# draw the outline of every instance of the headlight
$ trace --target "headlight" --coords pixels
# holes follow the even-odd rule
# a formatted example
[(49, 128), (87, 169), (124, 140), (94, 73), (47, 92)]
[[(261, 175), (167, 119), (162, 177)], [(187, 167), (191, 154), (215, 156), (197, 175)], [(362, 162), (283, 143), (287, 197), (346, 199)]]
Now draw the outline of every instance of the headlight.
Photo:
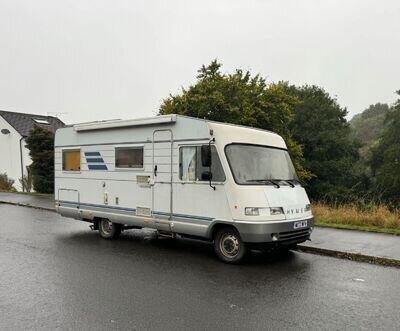
[(245, 210), (245, 215), (248, 216), (263, 216), (278, 215), (283, 214), (283, 208), (281, 207), (264, 208), (258, 207), (246, 207)]
[(260, 212), (259, 214), (259, 208), (253, 207), (246, 207), (245, 210), (245, 215), (250, 216), (259, 216)]
[(311, 205), (309, 204), (308, 203), (305, 207), (305, 211), (307, 212), (311, 210)]

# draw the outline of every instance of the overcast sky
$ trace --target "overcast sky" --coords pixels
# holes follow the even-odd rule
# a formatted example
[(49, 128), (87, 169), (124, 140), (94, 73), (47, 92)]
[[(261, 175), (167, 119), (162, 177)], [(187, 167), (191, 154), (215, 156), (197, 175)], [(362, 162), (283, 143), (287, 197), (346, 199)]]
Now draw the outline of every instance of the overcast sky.
[(269, 82), (285, 80), (295, 84), (315, 84), (323, 87), (349, 110), (351, 116), (375, 102), (394, 102), (396, 98), (394, 91), (400, 89), (400, 0), (373, 1), (359, 0), (210, 0), (191, 1), (187, 0), (150, 1), (118, 0), (0, 0), (0, 109), (21, 112), (44, 114), (51, 112), (66, 112), (59, 117), (68, 123), (115, 118), (134, 118), (156, 114), (162, 99), (195, 81), (198, 68), (216, 58), (224, 64), (223, 70), (229, 72), (239, 67), (263, 74)]

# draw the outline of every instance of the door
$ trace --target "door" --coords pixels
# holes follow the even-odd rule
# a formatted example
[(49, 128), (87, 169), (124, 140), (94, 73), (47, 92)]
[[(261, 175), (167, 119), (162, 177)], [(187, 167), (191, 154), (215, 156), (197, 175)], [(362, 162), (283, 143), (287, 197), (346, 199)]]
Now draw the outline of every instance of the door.
[(152, 176), (152, 180), (153, 184), (152, 189), (152, 213), (153, 217), (161, 221), (155, 224), (161, 230), (171, 231), (171, 222), (173, 214), (173, 175), (174, 163), (173, 134), (169, 128), (164, 130), (156, 130), (153, 132), (152, 155), (152, 167), (153, 171)]

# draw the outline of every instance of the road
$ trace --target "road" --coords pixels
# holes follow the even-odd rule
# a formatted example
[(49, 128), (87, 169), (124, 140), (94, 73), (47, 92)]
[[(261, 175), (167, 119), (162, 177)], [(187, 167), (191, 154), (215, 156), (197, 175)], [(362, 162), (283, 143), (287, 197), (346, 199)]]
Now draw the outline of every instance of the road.
[(261, 330), (274, 329), (297, 330), (400, 330), (400, 270), (396, 269), (295, 252), (279, 255), (253, 254), (249, 262), (241, 266), (226, 265), (217, 260), (210, 245), (188, 240), (153, 240), (150, 232), (126, 231), (118, 241), (108, 241), (100, 238), (96, 232), (90, 231), (86, 223), (64, 218), (50, 212), (0, 204), (0, 330), (176, 330), (180, 329), (201, 330)]

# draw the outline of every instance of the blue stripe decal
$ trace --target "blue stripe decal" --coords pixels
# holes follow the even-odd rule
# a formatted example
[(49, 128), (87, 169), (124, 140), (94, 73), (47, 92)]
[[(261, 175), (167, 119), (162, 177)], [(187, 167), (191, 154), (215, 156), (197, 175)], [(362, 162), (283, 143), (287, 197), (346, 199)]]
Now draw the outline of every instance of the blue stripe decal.
[(101, 158), (86, 158), (87, 163), (104, 163), (104, 162), (103, 158), (99, 157)]
[(104, 160), (101, 156), (100, 152), (85, 152), (86, 162), (88, 165), (88, 170), (108, 170), (107, 165), (106, 166)]
[[(85, 203), (81, 203), (78, 205), (92, 207), (96, 207), (112, 209), (128, 211), (134, 212), (137, 210), (135, 209), (121, 207), (109, 206), (93, 204)], [(74, 206), (78, 204), (76, 202), (72, 202), (68, 201), (59, 200), (59, 203), (70, 204)]]
[[(96, 207), (111, 209), (118, 210), (128, 211), (132, 212), (136, 212), (136, 209), (121, 207), (109, 206), (93, 204), (85, 203), (80, 203), (81, 206)], [(211, 221), (214, 219), (209, 217), (204, 217), (192, 215), (182, 214), (177, 214), (173, 213), (173, 217), (180, 218), (186, 218), (190, 219), (207, 221)], [(61, 203), (74, 205), (74, 207), (78, 203), (67, 201), (60, 200), (57, 202)], [(155, 211), (157, 212), (153, 212), (154, 215), (167, 216), (169, 216), (169, 213), (163, 212), (159, 212)]]
[[(182, 218), (188, 218), (202, 220), (212, 221), (213, 219), (213, 218), (197, 216), (194, 215), (178, 214), (173, 213), (174, 218), (175, 217)], [(161, 212), (155, 212), (153, 213), (158, 215), (165, 216), (169, 216), (170, 214), (171, 213)]]
[(104, 164), (88, 164), (88, 169), (91, 170), (108, 170), (107, 166)]

